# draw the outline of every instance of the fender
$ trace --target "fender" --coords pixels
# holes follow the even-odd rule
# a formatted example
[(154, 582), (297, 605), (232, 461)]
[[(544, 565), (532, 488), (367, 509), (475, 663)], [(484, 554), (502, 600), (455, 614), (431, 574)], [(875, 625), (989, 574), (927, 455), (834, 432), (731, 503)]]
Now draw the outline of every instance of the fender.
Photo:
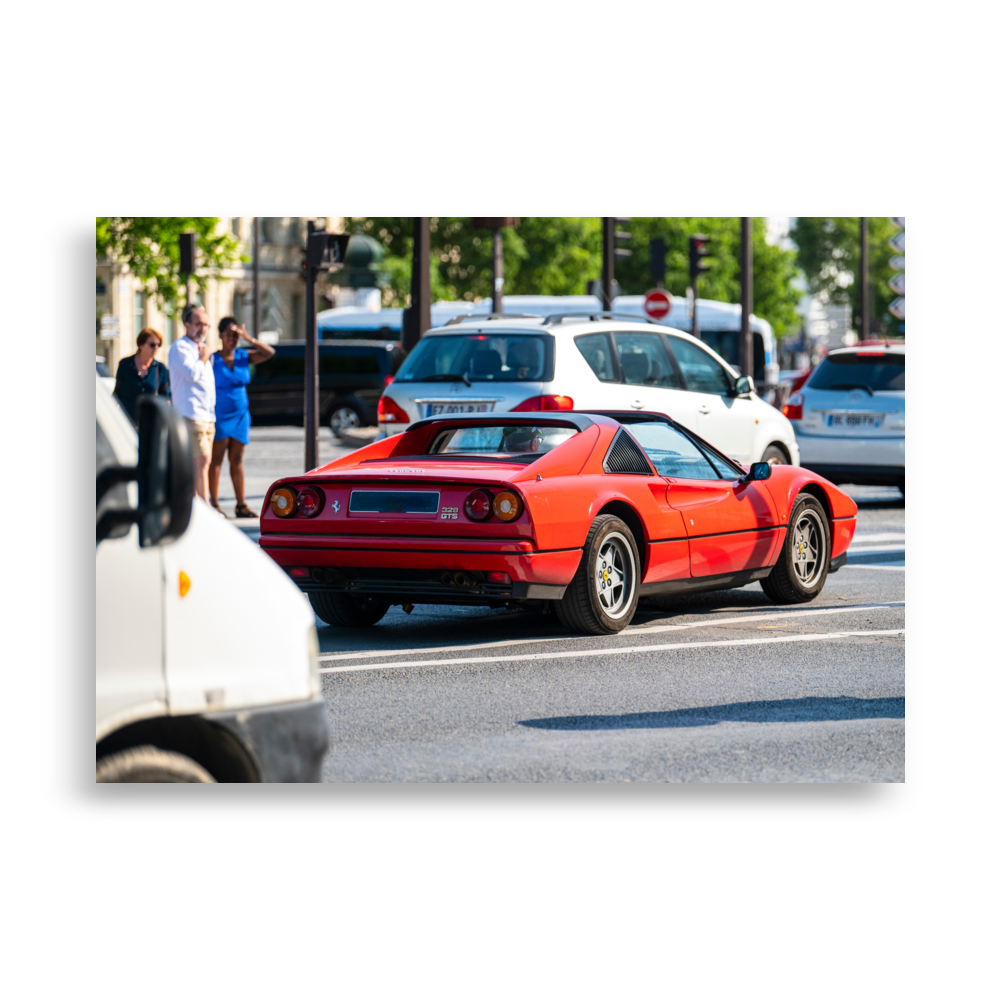
[(770, 478), (762, 483), (774, 500), (780, 518), (785, 524), (797, 497), (806, 487), (812, 487), (811, 492), (818, 492), (830, 522), (831, 536), (831, 557), (836, 558), (846, 552), (853, 537), (857, 522), (858, 506), (849, 496), (829, 481), (813, 472), (794, 466), (774, 465)]

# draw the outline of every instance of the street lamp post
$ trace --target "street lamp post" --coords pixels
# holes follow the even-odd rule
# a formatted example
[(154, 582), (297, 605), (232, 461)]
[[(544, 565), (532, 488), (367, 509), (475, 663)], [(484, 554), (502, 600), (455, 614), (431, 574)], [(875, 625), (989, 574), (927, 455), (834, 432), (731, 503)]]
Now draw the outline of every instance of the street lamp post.
[(753, 355), (753, 338), (750, 321), (753, 305), (753, 261), (752, 238), (752, 217), (741, 217), (741, 338), (740, 347), (741, 371), (743, 375), (753, 377), (754, 370)]
[(503, 311), (503, 288), (504, 284), (502, 228), (510, 226), (517, 227), (520, 223), (520, 217), (471, 217), (472, 227), (492, 230), (492, 252), (493, 274), (492, 313), (500, 315)]
[(314, 231), (310, 221), (307, 242), (305, 266), (306, 290), (306, 303), (304, 413), (305, 435), (305, 472), (311, 471), (319, 465), (319, 386), (318, 337), (316, 317), (316, 285), (319, 272), (335, 270), (343, 266), (349, 234), (330, 234), (324, 230)]
[(859, 233), (860, 239), (859, 287), (860, 299), (860, 340), (865, 341), (870, 338), (870, 315), (868, 276), (868, 264), (867, 217), (860, 217)]
[(253, 223), (253, 241), (254, 245), (253, 268), (253, 335), (255, 339), (259, 338), (261, 333), (261, 309), (260, 286), (260, 217), (255, 217)]

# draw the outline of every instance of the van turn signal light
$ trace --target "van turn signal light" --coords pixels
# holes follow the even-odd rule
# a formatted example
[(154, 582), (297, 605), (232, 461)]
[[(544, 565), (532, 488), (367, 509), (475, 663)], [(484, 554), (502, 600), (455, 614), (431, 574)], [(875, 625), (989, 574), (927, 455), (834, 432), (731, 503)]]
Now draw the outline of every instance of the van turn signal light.
[(178, 583), (179, 581), (179, 597), (184, 598), (188, 593), (191, 586), (191, 581), (188, 575), (182, 570), (179, 573)]

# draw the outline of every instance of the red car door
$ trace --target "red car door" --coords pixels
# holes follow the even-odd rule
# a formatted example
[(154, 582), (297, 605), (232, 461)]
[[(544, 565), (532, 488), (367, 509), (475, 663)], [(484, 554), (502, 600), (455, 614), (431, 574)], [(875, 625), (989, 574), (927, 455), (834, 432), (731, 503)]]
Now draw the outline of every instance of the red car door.
[(712, 576), (756, 568), (767, 565), (776, 533), (773, 511), (764, 492), (757, 483), (742, 483), (718, 480), (683, 480), (668, 478), (667, 503), (682, 513), (688, 534), (692, 577)]
[(706, 577), (757, 568), (768, 564), (776, 536), (780, 534), (773, 504), (767, 492), (757, 483), (739, 483), (737, 470), (714, 455), (708, 455), (680, 430), (666, 423), (651, 422), (631, 425), (629, 429), (640, 443), (667, 485), (666, 502), (682, 515), (689, 542), (691, 577)]

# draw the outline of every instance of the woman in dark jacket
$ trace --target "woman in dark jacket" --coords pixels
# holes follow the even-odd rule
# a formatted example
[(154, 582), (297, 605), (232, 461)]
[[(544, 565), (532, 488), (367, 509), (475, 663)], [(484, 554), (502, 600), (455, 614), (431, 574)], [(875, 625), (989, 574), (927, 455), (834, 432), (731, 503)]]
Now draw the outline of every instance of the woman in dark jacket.
[(162, 337), (154, 330), (145, 327), (138, 335), (136, 353), (121, 360), (118, 366), (114, 393), (134, 423), (137, 423), (137, 403), (139, 396), (146, 394), (156, 394), (170, 399), (169, 373), (165, 365), (155, 360), (155, 356), (162, 344)]

